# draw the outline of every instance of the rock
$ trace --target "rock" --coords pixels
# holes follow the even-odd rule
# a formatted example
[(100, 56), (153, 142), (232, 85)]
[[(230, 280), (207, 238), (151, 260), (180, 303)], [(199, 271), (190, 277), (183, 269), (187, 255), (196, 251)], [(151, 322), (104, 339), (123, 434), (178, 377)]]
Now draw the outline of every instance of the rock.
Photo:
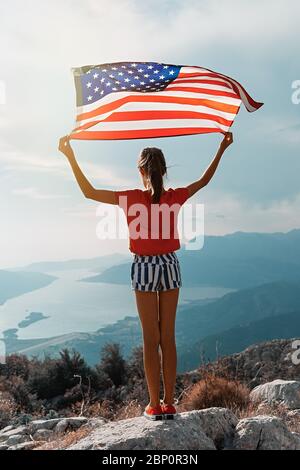
[(174, 420), (151, 421), (142, 416), (103, 424), (94, 428), (89, 436), (82, 439), (75, 444), (71, 445), (67, 450), (172, 450), (215, 450), (216, 448), (212, 439), (206, 435), (201, 426), (204, 421), (208, 422), (210, 418), (208, 414), (195, 410), (195, 411), (178, 414)]
[(28, 441), (28, 436), (20, 434), (16, 434), (18, 435), (13, 435), (9, 437), (5, 443), (6, 444), (10, 447), (11, 446), (15, 445)]
[(33, 441), (27, 441), (10, 447), (9, 446), (7, 450), (30, 450), (34, 448), (35, 447), (37, 447), (38, 443)]
[(98, 427), (108, 422), (109, 422), (109, 420), (105, 418), (101, 418), (97, 417), (98, 418), (89, 418), (88, 423), (87, 423), (90, 428), (93, 428)]
[(260, 385), (253, 389), (250, 395), (252, 402), (260, 402), (264, 401), (271, 405), (274, 404), (281, 404), (285, 405), (288, 409), (300, 409), (300, 382), (292, 380), (288, 381), (278, 379), (261, 385)]
[(13, 426), (11, 425), (7, 426), (6, 427), (1, 429), (0, 431), (0, 435), (2, 435), (2, 434), (7, 432), (8, 431), (12, 430), (13, 428)]
[(0, 451), (7, 450), (8, 449), (8, 445), (6, 444), (0, 444)]
[(7, 431), (2, 433), (0, 436), (0, 442), (6, 441), (10, 436), (12, 436), (25, 433), (27, 429), (26, 426), (18, 426), (17, 428), (13, 428)]
[(63, 433), (69, 428), (73, 429), (71, 430), (75, 430), (77, 429), (88, 422), (88, 419), (84, 417), (72, 417), (70, 418), (65, 418), (60, 420), (55, 427), (55, 431), (59, 433)]
[(29, 426), (31, 433), (34, 433), (39, 430), (42, 429), (52, 430), (62, 419), (63, 418), (54, 418), (56, 419), (42, 420), (35, 420), (31, 422)]
[(67, 429), (69, 425), (68, 419), (63, 419), (59, 421), (55, 427), (55, 432), (60, 433), (64, 433)]
[(38, 441), (47, 441), (49, 440), (53, 437), (54, 433), (52, 430), (42, 429), (40, 429), (36, 431), (33, 436), (33, 440)]
[[(229, 448), (232, 447), (232, 444), (235, 432), (235, 428), (238, 422), (238, 420), (234, 413), (228, 409), (224, 408), (219, 408), (215, 407), (202, 410), (193, 411), (189, 413), (196, 413), (199, 419), (201, 428), (202, 428), (206, 435), (212, 439), (217, 449)], [(185, 413), (180, 414), (184, 415)]]
[(88, 419), (84, 417), (70, 417), (72, 418), (67, 418), (68, 423), (72, 430), (73, 429), (77, 429), (88, 422)]
[(84, 424), (86, 424), (88, 420), (84, 417), (71, 417), (69, 418), (57, 418), (45, 420), (36, 420), (31, 422), (29, 426), (30, 430), (30, 432), (34, 434), (36, 431), (41, 430), (54, 430), (60, 422), (64, 422), (61, 426), (63, 429), (64, 425), (65, 427), (65, 420), (67, 420), (69, 426), (73, 429), (77, 429)]
[(297, 445), (297, 449), (300, 450), (300, 433), (292, 432), (292, 433), (296, 440)]
[(272, 416), (260, 416), (242, 419), (238, 424), (236, 428), (236, 433), (233, 444), (234, 448), (238, 450), (300, 450), (298, 438), (291, 432), (287, 428), (283, 421), (279, 418)]

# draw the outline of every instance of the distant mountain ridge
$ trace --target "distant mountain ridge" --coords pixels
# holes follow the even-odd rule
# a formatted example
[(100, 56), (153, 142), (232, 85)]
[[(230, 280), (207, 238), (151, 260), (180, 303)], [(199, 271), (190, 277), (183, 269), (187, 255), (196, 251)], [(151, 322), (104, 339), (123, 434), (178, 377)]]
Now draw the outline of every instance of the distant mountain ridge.
[(20, 271), (14, 272), (4, 270), (0, 270), (0, 305), (9, 299), (40, 288), (44, 287), (53, 282), (57, 277), (50, 275), (39, 272), (32, 272), (34, 273)]
[[(73, 269), (89, 269), (94, 271), (99, 272), (108, 267), (114, 264), (119, 264), (119, 263), (128, 259), (129, 255), (121, 253), (115, 253), (113, 254), (105, 255), (93, 258), (85, 258), (73, 259), (62, 261), (45, 261), (32, 263), (23, 267), (17, 269), (23, 269), (24, 271), (39, 272), (57, 271)], [(13, 270), (16, 271), (17, 267)]]
[[(188, 287), (197, 286), (219, 286), (236, 289), (257, 286), (264, 283), (285, 280), (289, 281), (300, 280), (300, 229), (296, 229), (286, 233), (256, 233), (238, 232), (221, 236), (205, 236), (204, 247), (200, 250), (192, 250), (182, 249), (177, 252), (181, 265), (181, 269), (184, 285)], [(104, 282), (120, 284), (125, 284), (129, 282), (130, 262), (119, 265), (111, 266), (98, 275), (85, 278), (84, 282)]]
[(202, 340), (191, 345), (186, 352), (182, 353), (180, 358), (180, 362), (186, 370), (187, 363), (189, 369), (197, 368), (203, 357), (209, 362), (217, 360), (220, 357), (231, 355), (245, 349), (251, 345), (257, 344), (277, 338), (286, 339), (300, 336), (300, 309), (294, 312), (268, 317), (261, 320), (251, 322), (247, 325), (237, 326), (214, 335), (208, 336)]

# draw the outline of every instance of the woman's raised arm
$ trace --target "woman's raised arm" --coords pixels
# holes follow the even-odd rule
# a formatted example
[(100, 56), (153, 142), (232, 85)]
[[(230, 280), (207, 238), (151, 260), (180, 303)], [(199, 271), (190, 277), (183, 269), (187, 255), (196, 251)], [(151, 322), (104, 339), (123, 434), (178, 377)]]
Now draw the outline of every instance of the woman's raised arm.
[(114, 191), (110, 190), (99, 189), (95, 189), (85, 176), (79, 166), (76, 160), (74, 152), (70, 144), (68, 135), (59, 139), (59, 145), (58, 149), (66, 156), (71, 166), (74, 175), (77, 181), (79, 186), (83, 193), (86, 198), (92, 199), (101, 202), (112, 204), (117, 204), (117, 198)]
[(227, 132), (224, 136), (216, 155), (206, 170), (200, 178), (194, 182), (187, 186), (189, 193), (189, 197), (190, 197), (203, 187), (207, 185), (212, 178), (216, 170), (222, 156), (227, 147), (233, 142), (233, 137), (231, 132)]

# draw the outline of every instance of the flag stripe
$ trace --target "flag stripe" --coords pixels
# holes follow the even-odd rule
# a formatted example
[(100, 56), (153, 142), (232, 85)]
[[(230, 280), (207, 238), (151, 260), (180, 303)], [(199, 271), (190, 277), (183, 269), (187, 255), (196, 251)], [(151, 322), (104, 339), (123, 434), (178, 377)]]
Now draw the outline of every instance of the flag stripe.
[(264, 104), (254, 101), (242, 86), (242, 85), (230, 77), (226, 76), (226, 75), (214, 72), (208, 69), (199, 68), (199, 72), (197, 71), (198, 67), (194, 67), (182, 67), (182, 68), (178, 76), (181, 77), (194, 77), (198, 75), (202, 76), (207, 75), (215, 77), (223, 78), (229, 82), (227, 83), (231, 83), (236, 92), (240, 95), (244, 104), (249, 112), (255, 111), (255, 110), (260, 108)]
[(194, 128), (185, 127), (181, 128), (167, 128), (145, 129), (135, 130), (119, 131), (85, 131), (73, 134), (71, 139), (106, 140), (113, 140), (118, 139), (123, 140), (128, 139), (151, 138), (197, 134), (206, 133), (219, 133), (221, 129), (209, 127), (207, 128), (200, 126), (202, 127)]
[[(130, 101), (125, 104), (121, 108), (123, 112), (132, 111), (169, 111), (191, 111), (213, 115), (222, 117), (229, 121), (233, 120), (237, 112), (231, 113), (226, 113), (225, 111), (208, 108), (207, 106), (197, 105), (198, 106), (176, 103), (164, 103), (162, 110), (162, 106), (158, 106), (157, 103), (149, 102), (142, 102), (144, 103)], [(104, 113), (99, 114), (99, 118), (104, 119), (114, 113), (114, 110)], [(98, 116), (80, 121), (80, 125), (83, 125), (89, 122), (96, 120)]]
[(196, 112), (194, 111), (173, 111), (166, 110), (162, 111), (128, 111), (116, 112), (103, 119), (96, 121), (89, 122), (75, 129), (75, 130), (86, 129), (92, 126), (101, 122), (114, 122), (146, 120), (154, 120), (165, 119), (165, 120), (172, 119), (204, 119), (214, 121), (229, 127), (232, 124), (233, 120), (228, 120), (223, 117), (215, 115)]
[(172, 83), (188, 83), (190, 84), (195, 83), (204, 84), (219, 85), (228, 88), (232, 89), (232, 88), (227, 82), (219, 80), (212, 80), (204, 79), (206, 80), (198, 79), (194, 79), (190, 80), (184, 79), (176, 79), (176, 80), (167, 86), (170, 87)]
[(169, 85), (164, 91), (164, 92), (173, 91), (182, 91), (196, 93), (204, 93), (208, 95), (212, 95), (222, 97), (220, 96), (225, 96), (230, 97), (236, 99), (237, 97), (236, 93), (232, 93), (214, 89), (209, 89), (197, 87), (186, 87), (188, 86), (183, 87), (171, 85)]
[(222, 130), (226, 131), (228, 126), (223, 124), (212, 121), (209, 119), (199, 118), (197, 119), (173, 119), (170, 123), (166, 119), (130, 121), (131, 122), (123, 121), (111, 121), (105, 122), (101, 121), (93, 126), (93, 130), (98, 131), (112, 130), (143, 129), (150, 129), (159, 128), (163, 129), (168, 127), (173, 128), (183, 127), (185, 124), (187, 127), (194, 128), (198, 127), (202, 125), (207, 128), (212, 127), (217, 127)]

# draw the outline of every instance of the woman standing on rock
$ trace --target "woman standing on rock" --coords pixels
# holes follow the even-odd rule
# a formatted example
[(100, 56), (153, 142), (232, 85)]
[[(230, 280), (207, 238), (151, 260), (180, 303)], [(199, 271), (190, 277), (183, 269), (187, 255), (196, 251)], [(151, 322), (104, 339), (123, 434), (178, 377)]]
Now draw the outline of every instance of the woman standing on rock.
[[(181, 247), (177, 230), (177, 218), (179, 210), (186, 200), (209, 183), (214, 174), (225, 149), (233, 142), (232, 135), (229, 131), (225, 136), (215, 157), (207, 169), (199, 179), (185, 187), (165, 189), (163, 179), (167, 172), (166, 162), (162, 151), (155, 147), (144, 148), (139, 156), (138, 167), (145, 190), (137, 189), (130, 189), (122, 191), (95, 189), (81, 171), (70, 144), (68, 136), (62, 137), (59, 142), (59, 150), (67, 157), (77, 181), (85, 197), (100, 202), (118, 205), (124, 210), (129, 228), (129, 248), (133, 256), (131, 268), (131, 286), (134, 291), (143, 334), (143, 359), (150, 400), (144, 411), (146, 417), (152, 419), (173, 418), (176, 411), (174, 404), (174, 394), (177, 360), (175, 337), (175, 320), (179, 294), (179, 290), (182, 285), (180, 267), (176, 252)], [(162, 365), (164, 392), (163, 398), (160, 402), (160, 371)]]

